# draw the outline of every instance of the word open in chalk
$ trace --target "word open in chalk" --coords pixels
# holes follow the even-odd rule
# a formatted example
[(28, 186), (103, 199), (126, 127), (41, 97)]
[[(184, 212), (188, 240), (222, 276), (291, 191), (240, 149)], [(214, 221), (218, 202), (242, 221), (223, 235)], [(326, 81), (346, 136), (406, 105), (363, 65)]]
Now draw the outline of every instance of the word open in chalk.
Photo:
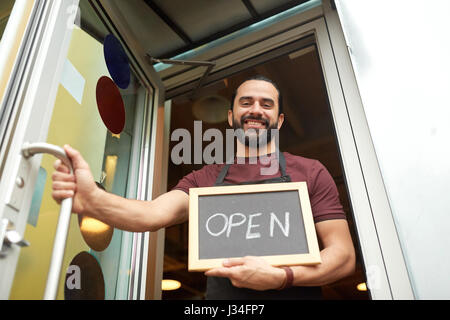
[(314, 222), (309, 201), (307, 186), (305, 182), (289, 182), (285, 183), (254, 184), (195, 188), (190, 188), (189, 211), (189, 254), (188, 267), (189, 271), (201, 271), (222, 266), (223, 259), (236, 257), (253, 256), (263, 257), (269, 264), (276, 265), (316, 264), (321, 262)]
[(206, 221), (205, 228), (209, 235), (216, 237), (226, 236), (226, 238), (230, 238), (232, 231), (242, 234), (242, 237), (247, 240), (260, 238), (264, 235), (273, 238), (275, 232), (281, 232), (285, 237), (289, 237), (290, 227), (289, 218), (291, 213), (287, 212), (284, 213), (284, 217), (280, 219), (273, 211), (268, 214), (264, 214), (260, 212), (251, 214), (245, 214), (237, 212), (229, 215), (221, 213), (213, 213)]

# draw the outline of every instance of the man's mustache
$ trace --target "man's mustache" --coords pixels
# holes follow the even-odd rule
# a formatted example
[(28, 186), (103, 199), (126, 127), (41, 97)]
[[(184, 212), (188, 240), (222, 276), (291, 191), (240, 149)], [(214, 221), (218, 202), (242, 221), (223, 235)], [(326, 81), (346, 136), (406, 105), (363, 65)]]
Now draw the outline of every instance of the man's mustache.
[(252, 120), (259, 121), (263, 121), (267, 129), (269, 126), (269, 121), (261, 116), (256, 116), (256, 117), (252, 115), (247, 115), (242, 117), (240, 123), (241, 121), (241, 126), (243, 126), (246, 120)]

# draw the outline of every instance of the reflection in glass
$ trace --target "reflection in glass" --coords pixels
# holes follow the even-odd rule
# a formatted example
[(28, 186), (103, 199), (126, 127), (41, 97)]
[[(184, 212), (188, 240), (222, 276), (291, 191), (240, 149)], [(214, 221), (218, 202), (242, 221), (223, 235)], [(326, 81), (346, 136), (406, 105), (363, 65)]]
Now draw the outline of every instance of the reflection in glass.
[(1, 0), (0, 3), (0, 40), (1, 40), (11, 13), (13, 7), (15, 2), (15, 0)]
[[(130, 67), (131, 72), (126, 89), (119, 89), (124, 111), (121, 115), (124, 119), (123, 128), (118, 132), (105, 131), (105, 140), (103, 150), (98, 150), (98, 154), (102, 154), (102, 160), (100, 175), (96, 176), (107, 191), (125, 197), (134, 197), (135, 181), (130, 181), (130, 174), (135, 174), (129, 170), (133, 160), (132, 153), (135, 144), (139, 147), (140, 139), (135, 137), (137, 127), (142, 125), (142, 113), (144, 109), (145, 98), (147, 91), (135, 74), (131, 65)], [(125, 299), (128, 294), (128, 284), (131, 255), (131, 242), (132, 234), (121, 230), (108, 229), (97, 222), (86, 220), (86, 226), (99, 231), (103, 228), (103, 232), (98, 233), (97, 241), (103, 236), (104, 245), (108, 236), (112, 236), (104, 250), (90, 244), (90, 253), (99, 261), (105, 280), (105, 299)], [(105, 38), (111, 33), (100, 20), (91, 6), (88, 0), (81, 0), (79, 5), (81, 13), (81, 28), (100, 43), (104, 49)], [(102, 50), (103, 62), (107, 64)], [(109, 71), (105, 76), (112, 77)], [(136, 124), (136, 118), (140, 120)]]
[[(102, 122), (96, 103), (96, 84), (102, 76), (110, 77), (103, 53), (103, 41), (105, 36), (110, 33), (91, 7), (89, 0), (80, 0), (81, 29), (74, 26), (65, 64), (71, 68), (65, 68), (64, 81), (59, 83), (51, 119), (46, 142), (60, 146), (69, 144), (80, 152), (89, 165), (95, 179), (106, 186), (106, 191), (131, 198), (136, 198), (138, 168), (141, 142), (140, 137), (144, 120), (143, 114), (147, 98), (147, 88), (142, 85), (132, 69), (129, 88), (120, 90), (120, 95), (123, 100), (126, 119), (122, 133), (113, 135)], [(68, 271), (67, 278), (61, 277), (57, 299), (71, 298), (100, 299), (126, 299), (128, 295), (133, 234), (106, 225), (99, 221), (72, 214), (62, 272)], [(43, 155), (41, 165), (48, 173), (36, 224), (27, 224), (24, 237), (33, 245), (21, 251), (10, 296), (10, 299), (41, 299), (45, 288), (54, 234), (58, 218), (59, 206), (51, 197), (52, 191), (48, 176), (53, 172), (54, 157)], [(104, 279), (103, 286), (82, 286), (82, 290), (92, 290), (92, 292), (65, 292), (66, 280), (74, 286), (76, 278), (68, 278), (76, 272), (68, 267), (71, 261), (81, 251), (96, 263), (88, 263), (81, 275), (83, 281), (84, 273), (101, 275)], [(0, 7), (5, 3), (0, 0)]]
[(80, 230), (82, 234), (84, 239), (91, 249), (98, 251), (102, 251), (106, 249), (110, 242), (113, 234), (114, 228), (96, 219), (89, 217), (82, 217), (80, 214), (79, 218), (79, 222)]
[[(114, 232), (114, 228), (96, 219), (82, 215), (78, 215), (78, 221), (81, 233), (83, 238), (90, 248), (96, 251), (102, 251), (106, 249), (110, 243)], [(105, 188), (99, 183), (96, 185), (103, 190)]]
[[(120, 135), (107, 132), (105, 141), (101, 181), (106, 191), (125, 197), (134, 197), (130, 191), (134, 188), (130, 184), (129, 178), (133, 143), (137, 143), (139, 139), (135, 140), (135, 125), (136, 113), (140, 116), (145, 99), (146, 91), (137, 79), (133, 72), (132, 74), (132, 84), (126, 90), (120, 89), (125, 108), (125, 125), (123, 130)], [(125, 281), (129, 276), (130, 251), (128, 245), (130, 238), (130, 233), (119, 230), (115, 230), (111, 242), (104, 251), (92, 251), (92, 253), (100, 262), (106, 281), (106, 299), (123, 298), (123, 293), (121, 287), (128, 289)]]

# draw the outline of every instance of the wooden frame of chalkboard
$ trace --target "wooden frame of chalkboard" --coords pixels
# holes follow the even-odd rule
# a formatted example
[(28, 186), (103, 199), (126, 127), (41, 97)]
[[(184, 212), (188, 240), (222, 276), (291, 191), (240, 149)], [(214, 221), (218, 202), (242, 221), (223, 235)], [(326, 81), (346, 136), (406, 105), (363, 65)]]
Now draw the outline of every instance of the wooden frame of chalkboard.
[[(279, 183), (191, 188), (189, 194), (189, 242), (188, 271), (204, 271), (212, 268), (221, 267), (224, 260), (228, 258), (247, 256), (261, 256), (273, 266), (290, 265), (311, 265), (321, 263), (320, 253), (306, 182), (291, 182), (287, 183)], [(261, 219), (269, 223), (260, 227)], [(245, 233), (245, 238), (239, 235), (239, 231)], [(244, 210), (256, 212), (244, 214)], [(295, 211), (292, 219), (290, 211)], [(243, 205), (248, 207), (243, 210)]]

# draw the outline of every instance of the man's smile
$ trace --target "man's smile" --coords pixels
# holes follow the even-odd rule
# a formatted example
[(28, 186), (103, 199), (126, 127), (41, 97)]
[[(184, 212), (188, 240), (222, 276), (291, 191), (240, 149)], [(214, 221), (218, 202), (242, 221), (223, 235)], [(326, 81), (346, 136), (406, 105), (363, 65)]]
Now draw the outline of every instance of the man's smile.
[(245, 131), (248, 129), (265, 129), (269, 126), (269, 121), (260, 117), (253, 117), (248, 115), (241, 118), (241, 126), (244, 130)]
[(260, 120), (248, 119), (244, 121), (244, 122), (246, 129), (252, 128), (257, 129), (265, 129), (266, 127), (266, 122), (268, 121)]

